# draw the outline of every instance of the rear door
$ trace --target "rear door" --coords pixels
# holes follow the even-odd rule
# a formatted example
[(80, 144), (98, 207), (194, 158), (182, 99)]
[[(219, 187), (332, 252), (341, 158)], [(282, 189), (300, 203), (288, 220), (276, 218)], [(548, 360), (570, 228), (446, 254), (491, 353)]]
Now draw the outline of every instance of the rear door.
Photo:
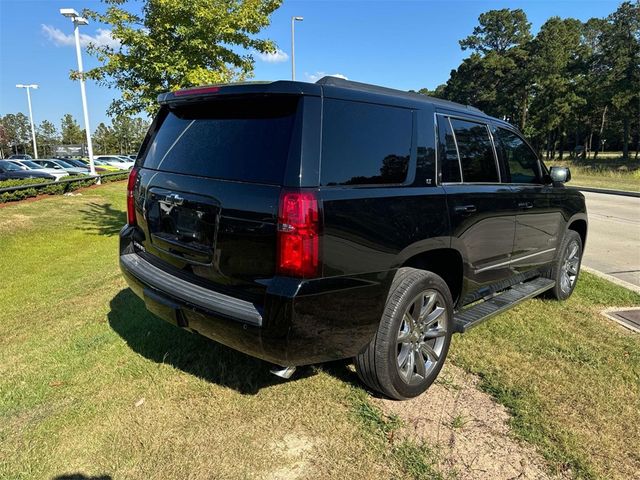
[(512, 268), (519, 274), (550, 262), (554, 259), (564, 225), (562, 198), (551, 184), (545, 184), (543, 168), (535, 153), (518, 133), (511, 129), (497, 126), (493, 129), (497, 147), (507, 171), (506, 180), (512, 189), (517, 208)]
[(515, 228), (514, 204), (509, 186), (501, 183), (502, 173), (496, 155), (488, 124), (479, 119), (440, 114), (438, 118), (442, 183), (446, 192), (454, 246), (463, 253), (465, 261), (465, 274), (467, 298), (462, 302), (468, 302), (491, 291), (496, 285), (500, 285), (511, 276), (509, 264), (513, 247)]
[(294, 137), (299, 137), (298, 112), (299, 97), (279, 95), (223, 98), (202, 102), (164, 106), (143, 148), (139, 164), (140, 187), (136, 199), (136, 216), (144, 237), (138, 244), (138, 253), (167, 272), (204, 286), (209, 286), (252, 301), (258, 301), (275, 269), (277, 212), (280, 192), (289, 159), (299, 157), (299, 147)]

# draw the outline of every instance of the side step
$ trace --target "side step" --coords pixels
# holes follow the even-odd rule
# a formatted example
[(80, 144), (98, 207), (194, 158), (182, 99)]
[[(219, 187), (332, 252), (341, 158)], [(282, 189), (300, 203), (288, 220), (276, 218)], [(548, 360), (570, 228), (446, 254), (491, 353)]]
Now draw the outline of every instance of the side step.
[(458, 312), (454, 316), (454, 332), (463, 333), (482, 322), (509, 309), (523, 301), (536, 296), (550, 289), (555, 285), (555, 281), (547, 278), (540, 277), (530, 281), (515, 285), (507, 290), (487, 300)]

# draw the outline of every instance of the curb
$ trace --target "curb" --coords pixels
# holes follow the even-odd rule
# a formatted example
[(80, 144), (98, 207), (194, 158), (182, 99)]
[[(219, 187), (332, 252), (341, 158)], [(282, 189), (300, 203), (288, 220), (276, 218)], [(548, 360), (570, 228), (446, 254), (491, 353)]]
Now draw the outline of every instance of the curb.
[(604, 273), (589, 267), (585, 265), (581, 265), (581, 269), (589, 273), (609, 281), (617, 285), (625, 288), (640, 294), (640, 286), (637, 286), (629, 282), (627, 282), (611, 275)]
[(640, 192), (627, 191), (621, 190), (607, 189), (588, 187), (576, 186), (572, 186), (568, 188), (573, 188), (582, 191), (605, 194), (625, 196), (632, 197), (640, 198)]

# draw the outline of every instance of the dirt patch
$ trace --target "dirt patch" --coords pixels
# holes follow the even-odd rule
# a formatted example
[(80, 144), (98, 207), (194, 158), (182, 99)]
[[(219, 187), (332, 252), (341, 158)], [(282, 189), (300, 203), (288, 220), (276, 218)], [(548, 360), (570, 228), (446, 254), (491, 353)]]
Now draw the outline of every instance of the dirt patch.
[(313, 443), (309, 438), (292, 434), (287, 434), (281, 439), (273, 443), (273, 448), (275, 452), (274, 459), (278, 459), (288, 464), (266, 475), (267, 480), (292, 480), (296, 479), (307, 478), (307, 469), (309, 461), (309, 455), (313, 448)]
[(6, 217), (0, 218), (0, 233), (6, 233), (18, 229), (26, 228), (32, 224), (32, 218), (27, 215), (17, 214), (13, 214)]
[(387, 414), (396, 414), (406, 423), (400, 434), (435, 447), (440, 455), (439, 470), (468, 480), (493, 479), (546, 479), (565, 478), (565, 475), (551, 475), (543, 458), (533, 447), (520, 442), (512, 436), (508, 423), (510, 417), (504, 406), (497, 403), (487, 394), (478, 389), (479, 379), (448, 363), (441, 373), (439, 379), (426, 393), (415, 399), (403, 402), (380, 399), (376, 400)]

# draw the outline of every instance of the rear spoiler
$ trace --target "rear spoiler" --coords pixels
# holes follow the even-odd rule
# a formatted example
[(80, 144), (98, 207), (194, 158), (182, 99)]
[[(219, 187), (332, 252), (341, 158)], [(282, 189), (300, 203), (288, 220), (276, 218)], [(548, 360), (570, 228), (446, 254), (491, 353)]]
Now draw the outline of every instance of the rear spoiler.
[(168, 92), (158, 95), (157, 100), (159, 104), (186, 103), (224, 95), (244, 95), (249, 94), (262, 95), (279, 94), (302, 95), (321, 96), (321, 86), (314, 84), (304, 82), (286, 81), (275, 81), (273, 82), (247, 82), (224, 84), (201, 86)]

